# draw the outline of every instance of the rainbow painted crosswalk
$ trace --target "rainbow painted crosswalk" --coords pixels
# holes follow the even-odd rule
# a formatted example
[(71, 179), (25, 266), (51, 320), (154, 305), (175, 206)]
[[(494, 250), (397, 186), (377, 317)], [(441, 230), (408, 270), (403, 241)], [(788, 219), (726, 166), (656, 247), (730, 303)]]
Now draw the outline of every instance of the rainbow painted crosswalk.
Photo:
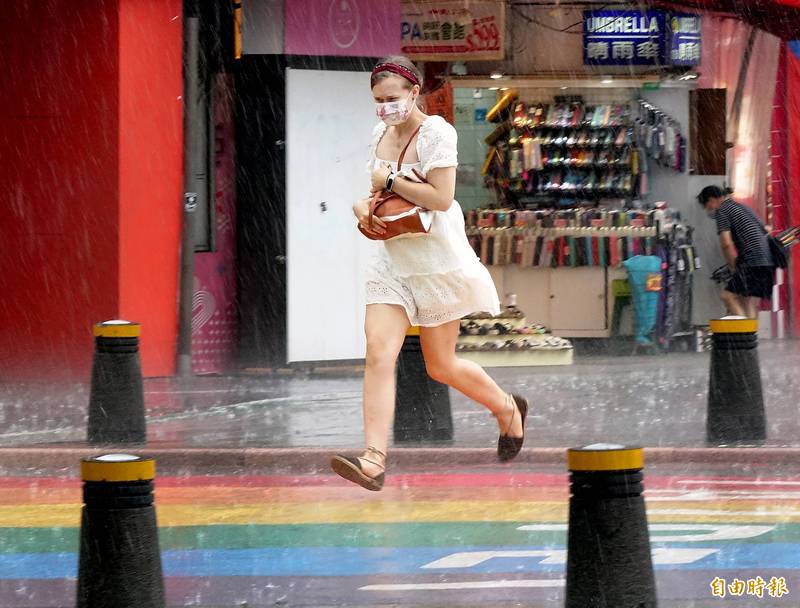
[[(161, 549), (170, 605), (219, 606), (326, 605), (356, 606), (397, 605), (475, 605), (527, 601), (531, 605), (549, 605), (562, 599), (566, 558), (567, 475), (488, 469), (453, 474), (443, 471), (392, 475), (382, 493), (369, 493), (331, 476), (232, 476), (158, 477), (156, 493)], [(770, 601), (800, 606), (800, 477), (700, 477), (647, 475), (645, 492), (660, 599), (677, 602), (712, 598), (710, 583), (716, 578), (784, 577), (790, 594)], [(42, 608), (70, 605), (65, 599), (74, 597), (81, 485), (71, 478), (1, 478), (0, 484), (0, 605), (10, 608)]]

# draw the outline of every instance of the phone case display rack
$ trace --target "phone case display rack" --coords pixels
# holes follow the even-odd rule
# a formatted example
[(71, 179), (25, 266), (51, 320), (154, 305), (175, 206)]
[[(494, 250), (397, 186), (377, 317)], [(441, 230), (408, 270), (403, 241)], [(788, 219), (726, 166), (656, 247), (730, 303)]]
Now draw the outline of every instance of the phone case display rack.
[(507, 110), (495, 112), (492, 116), (502, 120), (496, 129), (485, 139), (489, 149), (482, 171), (488, 186), (493, 186), (500, 200), (515, 207), (560, 207), (595, 206), (603, 199), (613, 199), (619, 205), (639, 196), (640, 178), (645, 162), (637, 143), (630, 104), (610, 104), (588, 105), (578, 98), (556, 97), (556, 103), (525, 103), (514, 98), (507, 101)]
[(455, 347), (460, 357), (465, 358), (487, 367), (510, 367), (556, 365), (569, 365), (573, 363), (573, 347), (570, 341), (552, 335), (547, 328), (539, 324), (530, 324), (521, 311), (514, 306), (508, 306), (497, 316), (481, 314), (472, 315), (462, 320), (460, 334)]
[(514, 264), (525, 267), (614, 267), (636, 255), (655, 255), (658, 233), (655, 226), (655, 212), (592, 210), (552, 211), (517, 211), (507, 210), (479, 210), (468, 212), (466, 222), (468, 240), (477, 255), (486, 266), (497, 266)]

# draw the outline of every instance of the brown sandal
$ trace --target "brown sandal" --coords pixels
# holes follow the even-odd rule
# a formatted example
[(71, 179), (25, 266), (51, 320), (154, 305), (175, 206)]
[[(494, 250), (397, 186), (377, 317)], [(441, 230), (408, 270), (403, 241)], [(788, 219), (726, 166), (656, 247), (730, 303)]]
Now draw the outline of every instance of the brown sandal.
[[(515, 458), (521, 450), (524, 444), (526, 419), (528, 408), (528, 403), (526, 399), (517, 395), (508, 395), (509, 404), (514, 408), (511, 420), (505, 433), (499, 436), (497, 451), (500, 462), (507, 462)], [(518, 438), (507, 435), (510, 430), (514, 420), (514, 414), (518, 411), (522, 419), (523, 436)]]
[(385, 466), (379, 462), (366, 457), (366, 454), (371, 453), (383, 458), (384, 463), (387, 455), (371, 446), (365, 450), (365, 456), (358, 458), (352, 458), (341, 455), (334, 456), (331, 460), (331, 466), (334, 471), (343, 478), (355, 483), (368, 490), (373, 491), (379, 491), (383, 488), (384, 482), (384, 472), (382, 472), (374, 478), (369, 476), (364, 473), (360, 460), (373, 464), (385, 471)]

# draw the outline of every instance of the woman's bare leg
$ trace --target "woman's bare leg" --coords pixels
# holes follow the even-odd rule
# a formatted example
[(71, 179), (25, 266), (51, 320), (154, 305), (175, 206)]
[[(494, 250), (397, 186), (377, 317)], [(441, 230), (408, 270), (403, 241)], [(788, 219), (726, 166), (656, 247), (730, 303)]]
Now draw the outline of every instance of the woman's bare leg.
[(460, 321), (457, 320), (440, 326), (431, 328), (420, 328), (421, 343), (427, 370), (430, 377), (439, 382), (449, 385), (490, 410), (497, 419), (501, 433), (506, 433), (512, 437), (523, 437), (522, 417), (515, 415), (515, 406), (509, 407), (508, 396), (480, 366), (473, 362), (456, 358), (455, 347), (459, 332)]
[[(363, 411), (366, 446), (375, 448), (386, 454), (390, 429), (393, 421), (395, 402), (395, 364), (410, 324), (404, 308), (395, 305), (381, 304), (373, 304), (366, 307), (365, 329), (367, 345), (366, 363), (363, 390)], [(365, 474), (372, 477), (382, 472), (382, 468), (362, 459), (361, 464)], [(371, 453), (365, 456), (375, 462), (378, 458), (377, 454)]]

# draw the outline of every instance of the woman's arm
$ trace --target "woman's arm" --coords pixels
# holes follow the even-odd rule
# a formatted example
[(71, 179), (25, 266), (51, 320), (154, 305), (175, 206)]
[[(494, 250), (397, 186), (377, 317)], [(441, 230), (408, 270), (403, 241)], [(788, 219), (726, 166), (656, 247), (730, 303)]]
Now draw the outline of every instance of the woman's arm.
[[(453, 203), (455, 193), (456, 167), (443, 167), (430, 170), (426, 178), (428, 183), (419, 183), (408, 179), (398, 178), (394, 180), (393, 192), (413, 203), (430, 210), (437, 211), (447, 211)], [(373, 172), (373, 192), (383, 189), (390, 170), (384, 166)]]

